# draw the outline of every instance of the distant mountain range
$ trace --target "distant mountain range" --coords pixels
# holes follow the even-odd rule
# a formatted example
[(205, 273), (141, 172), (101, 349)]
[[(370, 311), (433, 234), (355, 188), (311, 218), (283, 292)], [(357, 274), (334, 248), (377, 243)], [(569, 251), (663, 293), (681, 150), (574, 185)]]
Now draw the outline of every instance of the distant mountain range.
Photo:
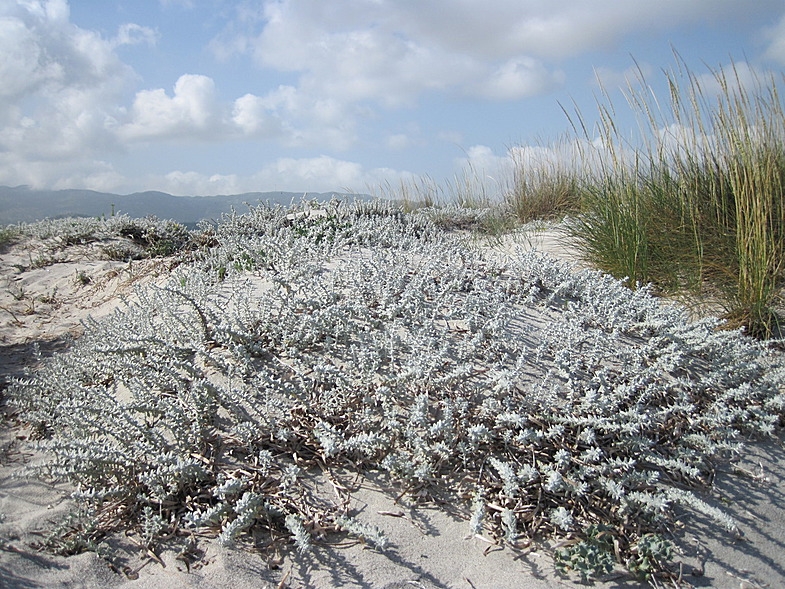
[(252, 205), (267, 202), (287, 205), (302, 199), (330, 200), (333, 196), (338, 198), (365, 199), (368, 195), (345, 194), (336, 192), (320, 193), (282, 192), (255, 192), (232, 195), (184, 197), (153, 191), (122, 195), (75, 189), (52, 191), (31, 189), (26, 186), (9, 187), (0, 185), (0, 226), (22, 222), (30, 222), (46, 218), (79, 217), (99, 217), (125, 213), (134, 218), (152, 216), (162, 219), (171, 219), (191, 226), (204, 219), (216, 219), (235, 208), (239, 213), (247, 210), (246, 203)]

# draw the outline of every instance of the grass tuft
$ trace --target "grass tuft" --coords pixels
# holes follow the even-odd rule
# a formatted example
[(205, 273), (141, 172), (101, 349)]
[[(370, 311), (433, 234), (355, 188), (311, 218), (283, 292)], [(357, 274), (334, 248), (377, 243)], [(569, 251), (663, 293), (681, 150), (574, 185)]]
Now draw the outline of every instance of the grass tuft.
[(742, 325), (754, 336), (769, 337), (777, 333), (781, 320), (777, 313), (785, 266), (785, 201), (785, 118), (777, 76), (757, 77), (746, 84), (735, 67), (715, 70), (709, 79), (696, 76), (679, 60), (675, 69), (665, 74), (670, 92), (666, 100), (656, 98), (642, 77), (628, 88), (628, 103), (639, 120), (642, 135), (634, 145), (616, 126), (616, 111), (607, 94), (599, 107), (599, 139), (592, 137), (578, 112), (571, 120), (583, 148), (582, 161), (587, 162), (581, 178), (581, 214), (569, 229), (590, 262), (616, 276), (629, 278), (631, 285), (650, 282), (663, 292), (688, 292), (691, 296), (720, 305), (731, 327)]

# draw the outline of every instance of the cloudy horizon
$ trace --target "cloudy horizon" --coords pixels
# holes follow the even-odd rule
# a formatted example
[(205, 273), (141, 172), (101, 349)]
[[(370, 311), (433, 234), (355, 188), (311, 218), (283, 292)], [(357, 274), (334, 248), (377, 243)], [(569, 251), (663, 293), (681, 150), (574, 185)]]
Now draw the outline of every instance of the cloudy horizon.
[(748, 76), (780, 75), (785, 62), (785, 7), (780, 0), (678, 0), (569, 0), (413, 1), (407, 0), (112, 0), (0, 0), (0, 184), (52, 189), (81, 188), (120, 193), (159, 190), (180, 195), (208, 195), (264, 191), (359, 191), (423, 177), (444, 181), (469, 170), (490, 176), (524, 151), (557, 139), (570, 128), (563, 107), (577, 108), (591, 120), (601, 85), (613, 95), (640, 72), (655, 89), (665, 81), (663, 71), (675, 67), (674, 50), (697, 76), (732, 65)]

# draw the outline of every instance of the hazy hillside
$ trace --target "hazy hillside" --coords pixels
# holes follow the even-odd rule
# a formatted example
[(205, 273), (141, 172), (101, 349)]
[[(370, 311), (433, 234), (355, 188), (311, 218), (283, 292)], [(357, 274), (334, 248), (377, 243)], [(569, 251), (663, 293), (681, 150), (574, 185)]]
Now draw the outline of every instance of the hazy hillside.
[(245, 203), (256, 204), (267, 201), (275, 203), (288, 204), (303, 198), (327, 200), (334, 196), (346, 196), (336, 192), (324, 193), (274, 192), (257, 192), (234, 195), (195, 197), (183, 197), (152, 191), (123, 195), (76, 189), (54, 191), (30, 189), (26, 186), (10, 187), (0, 185), (0, 225), (71, 216), (109, 216), (112, 212), (125, 213), (133, 217), (144, 217), (152, 215), (162, 219), (173, 219), (183, 223), (194, 223), (203, 219), (218, 219), (222, 213), (230, 211), (233, 206), (240, 212), (246, 211)]

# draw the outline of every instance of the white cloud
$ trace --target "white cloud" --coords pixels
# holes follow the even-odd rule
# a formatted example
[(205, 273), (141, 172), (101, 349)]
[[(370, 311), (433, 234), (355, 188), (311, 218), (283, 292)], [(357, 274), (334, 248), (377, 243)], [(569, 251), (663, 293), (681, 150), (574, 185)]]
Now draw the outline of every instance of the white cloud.
[(723, 95), (727, 92), (735, 92), (741, 90), (742, 92), (753, 93), (763, 85), (767, 84), (772, 74), (752, 66), (747, 62), (738, 62), (724, 65), (714, 69), (713, 73), (706, 73), (696, 76), (695, 80), (706, 97), (714, 97)]
[(251, 94), (247, 94), (235, 100), (232, 113), (232, 121), (244, 136), (272, 136), (279, 135), (282, 130), (282, 122), (271, 112), (269, 101), (264, 98)]
[(499, 181), (508, 175), (512, 168), (512, 160), (509, 153), (502, 155), (496, 155), (492, 149), (485, 145), (474, 145), (466, 150), (466, 157), (458, 158), (455, 163), (458, 169), (464, 171), (469, 171), (477, 177), (492, 179)]
[(0, 10), (0, 77), (3, 81), (0, 95), (17, 100), (37, 92), (46, 92), (50, 96), (62, 89), (75, 86), (90, 87), (97, 91), (103, 86), (120, 84), (130, 72), (112, 52), (112, 45), (96, 34), (71, 25), (68, 21), (68, 7), (65, 2), (51, 1), (46, 3), (34, 2), (5, 4)]
[(120, 26), (117, 34), (110, 44), (114, 47), (126, 45), (145, 44), (152, 46), (156, 44), (159, 35), (153, 29), (133, 23), (127, 23)]
[(497, 156), (490, 147), (482, 145), (475, 145), (466, 150), (465, 157), (455, 160), (455, 166), (457, 170), (454, 181), (448, 183), (454, 197), (460, 198), (465, 192), (469, 198), (481, 195), (493, 199), (500, 199), (509, 185), (514, 166), (514, 162), (509, 153)]
[(201, 75), (185, 74), (180, 77), (175, 84), (172, 97), (168, 96), (163, 89), (145, 90), (137, 93), (130, 113), (130, 121), (119, 130), (120, 136), (128, 140), (146, 140), (158, 138), (176, 138), (214, 135), (221, 122), (220, 109), (216, 96), (214, 83), (211, 78)]
[(362, 110), (348, 103), (328, 97), (323, 97), (305, 92), (293, 86), (282, 85), (263, 96), (246, 95), (235, 101), (233, 109), (232, 120), (243, 135), (277, 135), (282, 143), (288, 147), (321, 147), (328, 146), (332, 149), (343, 150), (354, 144), (357, 138), (356, 130), (358, 117), (362, 117)]
[(535, 144), (527, 144), (515, 146), (509, 149), (507, 155), (513, 163), (518, 173), (529, 171), (535, 173), (540, 170), (550, 171), (579, 171), (583, 170), (600, 156), (606, 158), (610, 155), (604, 150), (602, 141), (598, 140), (592, 143), (582, 138), (571, 138), (545, 145)]
[(386, 141), (386, 143), (389, 148), (397, 151), (406, 149), (412, 145), (412, 140), (407, 134), (401, 133), (389, 135)]
[(250, 53), (262, 68), (299, 74), (298, 92), (344, 103), (363, 101), (388, 107), (410, 106), (424, 93), (436, 91), (452, 94), (488, 97), (499, 100), (514, 100), (548, 92), (564, 83), (564, 74), (555, 66), (559, 61), (588, 51), (609, 48), (636, 34), (646, 34), (711, 18), (737, 17), (738, 0), (667, 0), (639, 2), (624, 0), (562, 0), (547, 2), (540, 0), (497, 0), (486, 4), (470, 0), (431, 0), (427, 2), (347, 0), (275, 0), (253, 5), (241, 4), (236, 17), (212, 43), (213, 52), (225, 58), (236, 53)]
[(209, 175), (193, 171), (188, 172), (174, 171), (166, 174), (163, 178), (148, 178), (148, 184), (155, 186), (159, 190), (176, 195), (195, 196), (207, 196), (223, 194), (233, 194), (245, 192), (240, 179), (234, 174), (225, 175), (217, 174)]
[(151, 177), (146, 179), (146, 184), (167, 192), (180, 195), (212, 195), (274, 190), (311, 192), (348, 191), (362, 192), (385, 183), (396, 184), (403, 178), (411, 178), (411, 173), (385, 168), (366, 169), (359, 163), (322, 155), (314, 158), (280, 158), (264, 166), (256, 172), (247, 176), (212, 174), (206, 174), (194, 171), (173, 171), (162, 177)]
[(0, 86), (0, 96), (7, 97), (17, 97), (25, 94), (48, 80), (56, 79), (61, 73), (61, 69), (54, 63), (42, 63), (42, 49), (38, 44), (33, 32), (29, 30), (21, 20), (13, 18), (0, 18), (0, 77), (4, 81)]
[(88, 189), (103, 192), (112, 192), (117, 190), (125, 184), (126, 180), (111, 164), (101, 161), (90, 161), (78, 166), (70, 166), (50, 184), (51, 188), (57, 190), (71, 188)]
[(478, 88), (478, 94), (496, 100), (513, 100), (536, 95), (562, 85), (565, 79), (564, 74), (559, 71), (551, 72), (539, 61), (529, 57), (522, 57), (509, 60), (494, 71), (488, 77)]
[[(367, 101), (391, 108), (412, 105), (423, 92), (442, 91), (476, 95), (484, 77), (495, 83), (494, 94), (506, 98), (529, 95), (548, 90), (553, 86), (553, 79), (544, 79), (540, 71), (546, 68), (527, 56), (516, 56), (516, 62), (485, 62), (472, 52), (455, 51), (423, 35), (414, 35), (398, 25), (405, 20), (417, 20), (417, 9), (396, 4), (349, 1), (327, 4), (310, 0), (285, 0), (265, 4), (261, 14), (246, 12), (227, 28), (227, 33), (214, 39), (212, 46), (217, 55), (225, 57), (235, 52), (250, 52), (261, 67), (301, 74), (297, 88), (301, 93), (345, 104)], [(537, 76), (530, 75), (537, 69)]]
[(116, 40), (107, 40), (94, 32), (82, 29), (70, 23), (68, 5), (64, 0), (6, 2), (0, 3), (0, 151), (0, 175), (5, 178), (19, 178), (22, 182), (37, 185), (45, 178), (51, 183), (71, 175), (64, 171), (73, 168), (74, 174), (85, 177), (88, 185), (93, 173), (103, 173), (95, 158), (120, 148), (113, 132), (123, 111), (118, 105), (124, 91), (133, 79), (133, 71), (118, 58), (114, 51), (117, 40), (131, 40), (140, 31), (131, 27), (119, 32)]
[(457, 176), (461, 183), (471, 185), (475, 194), (483, 194), (489, 197), (500, 197), (514, 188), (517, 178), (530, 175), (535, 182), (540, 173), (551, 174), (555, 172), (585, 171), (587, 166), (596, 165), (600, 158), (607, 158), (609, 154), (605, 151), (601, 142), (591, 144), (582, 139), (569, 139), (545, 145), (525, 144), (511, 147), (499, 156), (489, 146), (475, 145), (467, 150), (465, 157), (456, 160), (456, 168), (460, 171)]
[[(0, 178), (64, 180), (104, 187), (125, 181), (102, 159), (143, 142), (211, 142), (258, 139), (275, 140), (282, 148), (309, 148), (317, 153), (350, 149), (378, 126), (379, 110), (409, 108), (427, 95), (512, 101), (553, 91), (565, 82), (562, 61), (579, 54), (616, 46), (632, 37), (714, 19), (738, 18), (738, 0), (670, 0), (631, 2), (627, 0), (496, 0), (479, 4), (476, 0), (265, 0), (230, 3), (233, 16), (209, 47), (224, 60), (247, 54), (263, 71), (286, 72), (284, 85), (259, 90), (260, 75), (252, 92), (223, 98), (213, 79), (195, 72), (180, 76), (171, 88), (153, 87), (138, 91), (136, 74), (116, 54), (123, 45), (154, 46), (158, 40), (157, 30), (127, 22), (107, 37), (72, 24), (66, 0), (0, 0)], [(278, 160), (261, 169), (257, 176), (211, 175), (185, 171), (152, 180), (211, 191), (274, 181), (284, 188), (296, 183), (334, 187), (344, 183), (361, 188), (374, 178), (396, 177), (396, 170), (367, 170), (357, 162), (326, 157)], [(785, 16), (764, 34), (767, 58), (785, 64)], [(404, 149), (421, 142), (422, 134), (397, 126), (377, 140), (389, 149)], [(506, 159), (476, 145), (467, 152), (466, 165), (490, 167)], [(744, 10), (745, 14), (781, 8), (781, 0), (760, 0)], [(597, 76), (607, 82), (619, 83), (630, 73), (598, 69)], [(193, 0), (158, 0), (163, 9), (194, 8)], [(462, 144), (456, 130), (447, 128), (441, 138)], [(741, 82), (746, 85), (757, 72), (739, 67)]]
[(649, 64), (644, 62), (625, 69), (621, 71), (601, 66), (594, 69), (594, 78), (592, 81), (594, 85), (609, 91), (613, 89), (619, 89), (626, 90), (631, 87), (638, 87), (641, 83), (645, 83), (651, 77), (654, 72), (654, 68)]
[(302, 186), (305, 190), (312, 186), (332, 186), (331, 190), (337, 190), (341, 187), (354, 186), (364, 181), (364, 173), (362, 165), (356, 162), (341, 160), (323, 155), (318, 157), (301, 159), (289, 158), (278, 159), (275, 163), (259, 172), (256, 176), (269, 182), (278, 181), (285, 178), (295, 186)]
[[(611, 47), (627, 36), (690, 23), (725, 17), (738, 17), (739, 6), (737, 0), (668, 0), (631, 2), (627, 0), (554, 0), (546, 2), (539, 0), (498, 0), (482, 3), (471, 0), (432, 0), (428, 2), (395, 3), (398, 10), (395, 26), (414, 38), (426, 39), (447, 49), (487, 60), (506, 60), (518, 55), (527, 55), (547, 60), (558, 60), (588, 51)], [(384, 8), (389, 10), (393, 2), (386, 2)], [(769, 0), (766, 4), (776, 6), (775, 0)]]
[(768, 44), (765, 53), (765, 57), (785, 66), (785, 15), (783, 15), (775, 26), (769, 28), (764, 31), (764, 36)]
[(114, 191), (125, 185), (125, 179), (110, 163), (95, 159), (56, 161), (32, 160), (14, 153), (0, 153), (0, 185), (27, 185), (36, 189), (45, 189), (85, 188), (100, 191)]

